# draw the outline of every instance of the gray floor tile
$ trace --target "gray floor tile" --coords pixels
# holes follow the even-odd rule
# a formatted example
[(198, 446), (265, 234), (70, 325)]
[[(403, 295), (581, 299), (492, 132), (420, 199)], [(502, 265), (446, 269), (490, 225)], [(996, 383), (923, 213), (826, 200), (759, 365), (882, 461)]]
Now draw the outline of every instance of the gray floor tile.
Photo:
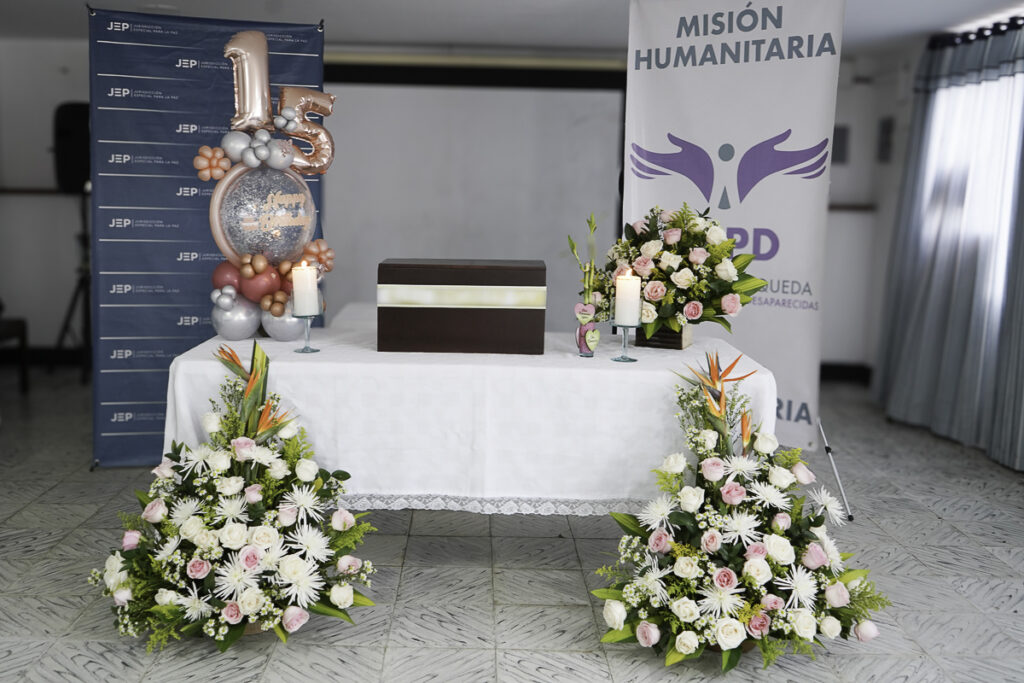
[(1024, 614), (1024, 581), (1010, 581), (1005, 578), (993, 578), (989, 579), (969, 577), (962, 577), (951, 581), (956, 592), (963, 596), (981, 612), (1001, 612), (1011, 614)]
[(490, 536), (490, 521), (488, 515), (457, 511), (415, 510), (412, 516), (412, 524), (410, 534), (414, 536)]
[(46, 639), (60, 636), (67, 632), (71, 624), (85, 609), (92, 599), (84, 597), (42, 597), (20, 596), (0, 596), (0, 638), (21, 638)]
[(501, 605), (495, 609), (495, 629), (498, 649), (509, 649), (573, 651), (577, 650), (593, 652), (599, 651), (599, 641), (590, 607)]
[(73, 642), (63, 641), (54, 644), (36, 664), (25, 673), (25, 680), (31, 682), (63, 683), (73, 680), (105, 681), (141, 681), (150, 661), (143, 644), (124, 641), (116, 643), (96, 641)]
[(529, 605), (588, 605), (588, 593), (580, 570), (498, 569), (494, 569), (494, 601), (500, 604)]
[(567, 538), (571, 536), (569, 524), (565, 516), (559, 515), (549, 516), (521, 514), (517, 515), (491, 515), (491, 535), (498, 537), (558, 537)]
[(368, 516), (360, 519), (360, 521), (368, 521), (376, 528), (378, 533), (387, 534), (408, 535), (410, 527), (412, 515), (412, 510), (376, 510), (371, 512)]
[(48, 554), (64, 538), (70, 533), (65, 529), (15, 528), (0, 528), (0, 556), (5, 558), (38, 559)]
[(908, 547), (907, 550), (918, 560), (918, 564), (905, 573), (917, 575), (976, 576), (1004, 578), (1013, 574), (1013, 570), (989, 552), (981, 548), (929, 546), (931, 547)]
[(505, 568), (562, 569), (575, 569), (581, 567), (573, 539), (552, 538), (493, 537), (494, 566)]
[(958, 529), (981, 545), (992, 546), (1024, 547), (1024, 527), (1019, 522), (1024, 516), (1019, 517), (1014, 520), (1003, 516), (997, 521), (954, 521), (953, 525)]
[(255, 636), (243, 636), (226, 652), (220, 653), (209, 638), (198, 638), (170, 643), (155, 659), (145, 675), (145, 682), (174, 683), (185, 681), (200, 681), (212, 683), (259, 680), (277, 646), (287, 647), (270, 634), (262, 634)]
[(495, 653), (493, 649), (466, 650), (460, 649), (388, 647), (385, 657), (383, 681), (390, 683), (492, 683), (496, 680)]
[(495, 645), (493, 608), (445, 603), (429, 607), (395, 607), (388, 644), (400, 647), (455, 647), (473, 649), (493, 649)]
[(428, 606), (442, 604), (462, 605), (467, 604), (478, 604), (482, 606), (490, 606), (494, 601), (492, 570), (488, 567), (481, 568), (469, 567), (429, 567), (409, 566), (404, 568), (398, 593), (398, 603), (403, 606)]
[(85, 519), (95, 514), (100, 508), (100, 503), (80, 504), (69, 504), (51, 505), (47, 503), (30, 503), (19, 512), (5, 520), (3, 526), (9, 528), (62, 529), (70, 529), (76, 527)]
[(383, 645), (386, 641), (388, 633), (391, 627), (392, 605), (377, 605), (365, 607), (353, 607), (347, 610), (355, 625), (338, 618), (314, 614), (302, 629), (289, 638), (289, 642), (317, 643), (334, 647), (363, 646), (375, 647)]
[(403, 563), (408, 537), (401, 535), (388, 535), (375, 533), (365, 537), (365, 542), (357, 548), (357, 556), (373, 561), (376, 566), (399, 566)]
[(308, 681), (312, 683), (334, 683), (339, 680), (367, 682), (381, 680), (384, 663), (384, 647), (360, 647), (326, 648), (317, 643), (295, 642), (291, 640), (285, 645), (277, 648), (266, 667), (261, 680), (271, 683), (275, 682)]
[(575, 543), (583, 570), (593, 570), (606, 565), (614, 565), (618, 559), (617, 542), (611, 539), (576, 539)]
[(1024, 670), (1024, 658), (1013, 655), (996, 657), (936, 657), (937, 661), (944, 669), (953, 683), (1017, 683), (1021, 681)]
[(409, 536), (405, 565), (410, 566), (414, 565), (425, 566), (454, 566), (487, 567), (491, 566), (491, 539), (486, 537)]
[(866, 681), (885, 681), (889, 683), (953, 683), (942, 669), (934, 660), (927, 656), (913, 657), (878, 655), (861, 655), (838, 655), (831, 658), (831, 663), (838, 672), (840, 679), (846, 683), (862, 683)]
[(569, 516), (568, 518), (573, 538), (581, 538), (620, 539), (624, 532), (609, 515), (599, 515), (595, 516)]
[(985, 549), (1016, 571), (1020, 575), (1024, 576), (1024, 547), (990, 546), (986, 546)]
[(0, 680), (5, 681), (21, 680), (22, 675), (29, 669), (34, 667), (52, 645), (53, 641), (46, 640), (32, 641), (2, 638), (0, 642)]
[(548, 652), (525, 650), (506, 650), (498, 652), (498, 681), (512, 683), (535, 683), (539, 681), (558, 681), (562, 683), (589, 683), (612, 680), (604, 654), (591, 652)]
[(941, 612), (917, 612), (900, 615), (898, 621), (904, 632), (921, 646), (927, 654), (936, 656), (1000, 655), (1021, 650), (1021, 643), (1007, 633), (1014, 617), (989, 614), (966, 615)]

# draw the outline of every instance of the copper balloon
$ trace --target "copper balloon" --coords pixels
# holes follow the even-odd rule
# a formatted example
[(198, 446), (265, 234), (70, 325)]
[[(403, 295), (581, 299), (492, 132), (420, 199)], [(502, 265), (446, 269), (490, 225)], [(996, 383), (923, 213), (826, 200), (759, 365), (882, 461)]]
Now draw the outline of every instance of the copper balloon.
[(279, 317), (283, 315), (285, 311), (285, 304), (281, 302), (275, 302), (270, 306), (269, 310), (272, 315), (276, 317)]
[(247, 280), (253, 278), (256, 274), (254, 269), (251, 264), (246, 263), (241, 266), (240, 273), (241, 277)]
[(288, 260), (283, 260), (278, 266), (278, 270), (280, 274), (284, 277), (288, 276), (293, 266), (292, 262)]
[(268, 50), (266, 36), (260, 31), (245, 31), (234, 34), (224, 47), (224, 56), (231, 61), (234, 75), (234, 91), (235, 113), (230, 122), (231, 129), (247, 131), (268, 127), (272, 120), (272, 115), (268, 63)]
[(329, 272), (333, 270), (334, 260), (336, 255), (334, 250), (328, 246), (327, 241), (321, 238), (308, 243), (305, 247), (303, 255), (308, 261), (318, 264), (324, 272)]
[(276, 303), (278, 302), (283, 304), (287, 302), (289, 298), (289, 294), (283, 290), (279, 290), (272, 295), (272, 301)]
[(254, 270), (258, 274), (264, 272), (267, 268), (269, 264), (267, 258), (262, 254), (254, 254), (252, 257), (251, 264)]
[(265, 311), (270, 310), (271, 305), (274, 303), (274, 299), (273, 295), (269, 294), (264, 294), (261, 298), (259, 302), (260, 308)]
[(279, 112), (288, 107), (295, 109), (298, 114), (296, 131), (289, 131), (288, 135), (309, 142), (313, 148), (309, 155), (293, 145), (295, 156), (291, 167), (300, 173), (309, 175), (326, 173), (334, 158), (334, 143), (332, 135), (322, 126), (306, 119), (306, 114), (313, 113), (327, 116), (332, 113), (335, 99), (334, 95), (307, 88), (291, 86), (281, 86), (279, 97)]
[(216, 266), (211, 277), (213, 287), (219, 289), (227, 285), (231, 285), (237, 289), (240, 285), (241, 275), (239, 269), (233, 264), (228, 261), (224, 261)]

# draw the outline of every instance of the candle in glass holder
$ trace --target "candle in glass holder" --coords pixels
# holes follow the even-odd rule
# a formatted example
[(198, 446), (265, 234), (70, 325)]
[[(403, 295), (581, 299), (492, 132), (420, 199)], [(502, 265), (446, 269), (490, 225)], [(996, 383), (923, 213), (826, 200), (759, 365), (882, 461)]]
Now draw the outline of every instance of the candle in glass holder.
[(616, 289), (614, 304), (614, 323), (623, 326), (638, 326), (640, 322), (640, 315), (641, 301), (640, 297), (641, 287), (641, 278), (634, 275), (631, 270), (615, 279)]
[(292, 289), (293, 309), (293, 315), (297, 317), (308, 316), (315, 316), (320, 314), (317, 286), (317, 268), (302, 261), (301, 265), (295, 266), (291, 269), (293, 290)]

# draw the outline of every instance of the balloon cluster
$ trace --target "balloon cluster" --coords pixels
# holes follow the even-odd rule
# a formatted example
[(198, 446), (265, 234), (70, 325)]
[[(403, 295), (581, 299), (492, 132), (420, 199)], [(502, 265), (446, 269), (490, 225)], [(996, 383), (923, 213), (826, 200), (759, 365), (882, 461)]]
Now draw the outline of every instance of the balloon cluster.
[(231, 159), (227, 158), (225, 154), (225, 150), (220, 147), (211, 148), (205, 144), (198, 149), (198, 154), (193, 160), (193, 165), (200, 180), (207, 181), (211, 179), (220, 180), (231, 167)]
[(230, 131), (223, 136), (221, 143), (225, 153), (230, 161), (239, 162), (250, 168), (258, 168), (262, 162), (268, 167), (277, 170), (282, 170), (290, 167), (294, 160), (294, 148), (287, 140), (273, 139), (268, 131), (264, 129), (259, 129), (251, 136), (241, 131)]

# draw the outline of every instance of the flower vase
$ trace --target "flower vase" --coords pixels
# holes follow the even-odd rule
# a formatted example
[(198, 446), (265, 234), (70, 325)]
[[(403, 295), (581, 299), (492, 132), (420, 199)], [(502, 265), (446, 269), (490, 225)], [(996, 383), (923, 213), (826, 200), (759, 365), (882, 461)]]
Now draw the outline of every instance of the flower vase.
[(675, 332), (666, 326), (663, 326), (648, 339), (641, 328), (636, 335), (635, 346), (681, 350), (689, 347), (693, 344), (695, 324), (688, 324), (683, 326), (680, 332)]
[(574, 310), (578, 325), (575, 335), (575, 339), (580, 357), (593, 357), (595, 351), (600, 339), (600, 331), (596, 329), (596, 324), (593, 319), (596, 313), (596, 307), (592, 304), (576, 303)]
[(242, 635), (246, 636), (257, 635), (263, 632), (259, 623), (248, 622)]

